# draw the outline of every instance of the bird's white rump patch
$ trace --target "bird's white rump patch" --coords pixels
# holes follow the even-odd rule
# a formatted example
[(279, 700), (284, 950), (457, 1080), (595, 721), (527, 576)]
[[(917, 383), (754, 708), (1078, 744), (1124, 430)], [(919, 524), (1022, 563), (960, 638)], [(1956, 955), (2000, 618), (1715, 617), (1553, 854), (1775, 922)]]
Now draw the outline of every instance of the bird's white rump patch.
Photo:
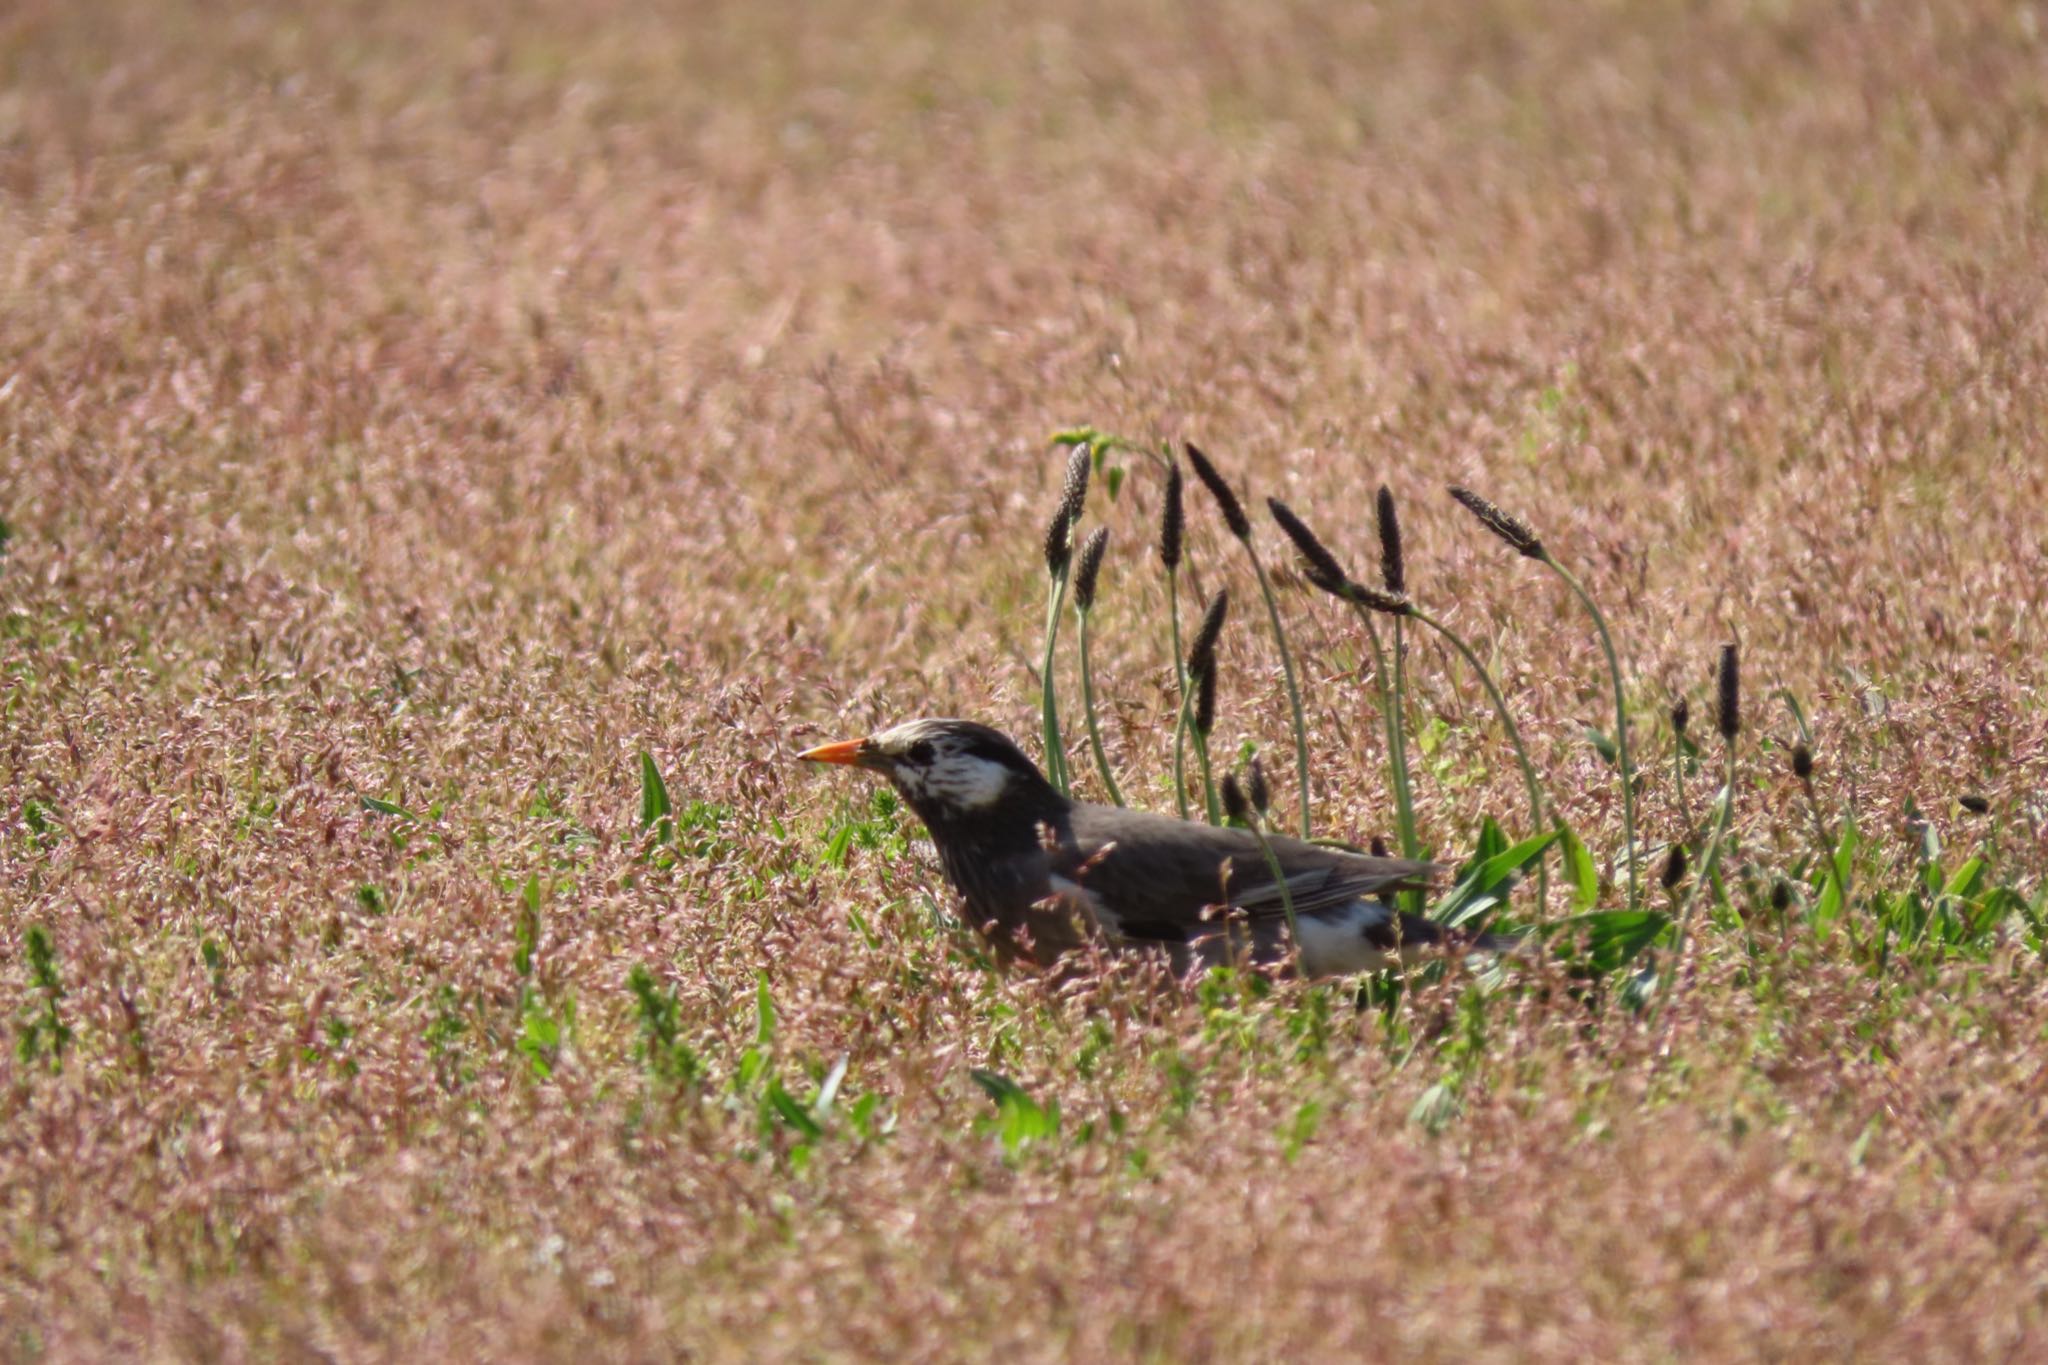
[(1387, 924), (1391, 912), (1383, 902), (1361, 900), (1351, 903), (1332, 915), (1304, 915), (1298, 917), (1301, 963), (1304, 974), (1311, 977), (1343, 975), (1376, 970), (1386, 965), (1387, 955), (1363, 936), (1367, 930)]

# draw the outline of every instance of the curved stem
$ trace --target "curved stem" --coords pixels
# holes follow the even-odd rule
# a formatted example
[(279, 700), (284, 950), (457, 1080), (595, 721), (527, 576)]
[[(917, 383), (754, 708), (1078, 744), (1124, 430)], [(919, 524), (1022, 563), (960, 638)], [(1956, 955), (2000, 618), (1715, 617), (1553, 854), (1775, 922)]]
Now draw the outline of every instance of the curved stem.
[(1250, 828), (1262, 852), (1274, 885), (1278, 891), (1290, 937), (1297, 975), (1306, 977), (1305, 965), (1302, 960), (1303, 947), (1292, 897), (1283, 869), (1255, 811)]
[(1405, 675), (1405, 640), (1402, 620), (1397, 617), (1393, 621), (1392, 644), (1392, 683), (1387, 705), (1390, 762), (1398, 768), (1400, 779), (1396, 787), (1398, 836), (1403, 857), (1413, 859), (1420, 857), (1420, 843), (1414, 814), (1412, 780), (1406, 744)]
[(1089, 622), (1091, 613), (1086, 609), (1077, 609), (1077, 637), (1085, 721), (1093, 757), (1108, 794), (1115, 805), (1124, 806), (1125, 802), (1111, 771), (1101, 739), (1094, 700), (1089, 650)]
[(1041, 671), (1041, 704), (1047, 780), (1063, 795), (1071, 794), (1058, 717), (1053, 665), (1057, 635), (1067, 584), (1067, 573), (1063, 571), (1052, 577), (1049, 587), (1045, 641)]
[(1167, 572), (1167, 587), (1172, 653), (1179, 698), (1173, 741), (1173, 776), (1176, 800), (1180, 818), (1187, 819), (1190, 813), (1185, 771), (1185, 742), (1189, 703), (1189, 681), (1182, 652), (1182, 642), (1178, 622), (1177, 593), (1177, 571), (1170, 568)]
[(1696, 827), (1685, 782), (1684, 764), (1685, 758), (1683, 737), (1674, 733), (1673, 756), (1673, 776), (1675, 797), (1684, 828), (1689, 832)]
[(1724, 789), (1712, 832), (1693, 884), (1688, 892), (1677, 922), (1670, 970), (1659, 986), (1659, 1011), (1665, 1008), (1676, 986), (1678, 976), (1685, 966), (1688, 936), (1697, 901), (1703, 887), (1711, 883), (1716, 871), (1721, 848), (1731, 821), (1735, 799), (1736, 747), (1731, 741), (1727, 746)]
[[(1456, 650), (1479, 679), (1502, 723), (1520, 766), (1530, 804), (1532, 820), (1538, 832), (1550, 823), (1538, 778), (1516, 723), (1495, 680), (1466, 641), (1439, 619), (1419, 609), (1413, 609), (1412, 615), (1434, 630)], [(1548, 854), (1538, 864), (1538, 913), (1547, 913)]]
[(1629, 889), (1629, 909), (1637, 909), (1641, 903), (1637, 851), (1634, 788), (1623, 677), (1607, 623), (1596, 604), (1579, 579), (1544, 551), (1541, 561), (1560, 576), (1577, 597), (1593, 621), (1608, 662), (1612, 681), (1616, 720), (1616, 742), (1623, 797), (1625, 859)]
[(1375, 689), (1386, 737), (1390, 788), (1396, 804), (1397, 821), (1412, 822), (1412, 791), (1406, 764), (1405, 741), (1401, 733), (1401, 719), (1394, 710), (1386, 657), (1371, 613), (1361, 605), (1353, 603), (1354, 612), (1365, 631), (1373, 654)]
[(1303, 709), (1295, 672), (1278, 609), (1268, 576), (1251, 541), (1247, 537), (1243, 542), (1251, 560), (1266, 604), (1280, 659), (1291, 708), (1296, 751), (1300, 834), (1305, 839), (1311, 836), (1308, 751)]
[(1189, 729), (1203, 781), (1208, 822), (1220, 826), (1223, 822), (1221, 807), (1213, 776), (1209, 752), (1207, 733), (1191, 725)]

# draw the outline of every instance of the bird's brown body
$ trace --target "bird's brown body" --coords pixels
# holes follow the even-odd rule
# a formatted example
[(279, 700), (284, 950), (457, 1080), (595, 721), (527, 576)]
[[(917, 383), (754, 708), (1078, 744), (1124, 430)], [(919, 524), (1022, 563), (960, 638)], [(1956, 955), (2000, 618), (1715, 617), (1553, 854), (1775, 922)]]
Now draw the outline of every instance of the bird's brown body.
[[(1178, 967), (1242, 961), (1277, 962), (1288, 956), (1287, 907), (1259, 839), (1248, 830), (1216, 827), (1133, 810), (1072, 801), (1058, 792), (1007, 738), (983, 725), (951, 720), (912, 722), (868, 739), (809, 750), (806, 759), (866, 767), (888, 776), (930, 830), (947, 877), (963, 898), (966, 917), (1002, 954), (1049, 966), (1094, 936), (1110, 945), (1162, 949)], [(1395, 911), (1383, 898), (1426, 883), (1438, 869), (1429, 863), (1369, 856), (1275, 836), (1266, 842), (1280, 867), (1300, 936), (1297, 962), (1306, 975), (1326, 975), (1371, 969), (1402, 947), (1441, 942), (1446, 932), (1429, 920)]]

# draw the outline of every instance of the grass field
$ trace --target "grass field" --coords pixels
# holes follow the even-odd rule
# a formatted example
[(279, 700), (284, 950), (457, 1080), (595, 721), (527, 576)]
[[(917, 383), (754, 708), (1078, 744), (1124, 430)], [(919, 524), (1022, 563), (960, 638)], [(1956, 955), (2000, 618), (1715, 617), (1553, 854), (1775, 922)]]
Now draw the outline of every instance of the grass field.
[[(1079, 3), (246, 5), (20, 0), (0, 33), (0, 1357), (38, 1358), (2029, 1359), (2048, 1353), (2048, 431), (2048, 45), (2036, 5)], [(1193, 438), (1254, 496), (1285, 497), (1362, 577), (1376, 561), (1374, 490), (1401, 500), (1411, 590), (1480, 645), (1518, 716), (1547, 793), (1600, 872), (1596, 914), (1626, 908), (1620, 783), (1586, 729), (1614, 730), (1604, 657), (1574, 599), (1444, 497), (1466, 483), (1527, 516), (1606, 608), (1627, 668), (1649, 910), (1665, 845), (1699, 838), (1721, 780), (1711, 669), (1723, 642), (1741, 642), (1745, 720), (1721, 886), (1700, 896), (1694, 975), (1659, 1014), (1634, 1001), (1645, 957), (1593, 977), (1540, 950), (1488, 981), (1455, 962), (1388, 994), (1220, 975), (1181, 987), (1107, 965), (1063, 984), (997, 970), (956, 924), (921, 827), (855, 779), (794, 763), (796, 750), (922, 713), (983, 718), (1036, 749), (1044, 531), (1064, 464), (1049, 435), (1085, 422), (1153, 448)], [(1088, 516), (1114, 532), (1091, 641), (1108, 751), (1133, 802), (1166, 809), (1176, 685), (1153, 542), (1161, 484), (1151, 456), (1111, 451)], [(1284, 567), (1277, 590), (1301, 667), (1319, 829), (1356, 841), (1393, 834), (1386, 761), (1358, 626)], [(1456, 864), (1488, 818), (1530, 834), (1521, 777), (1481, 693), (1448, 653), (1416, 642), (1406, 717), (1421, 841)], [(1292, 802), (1289, 707), (1254, 585), (1212, 506), (1194, 489), (1182, 609), (1230, 586), (1218, 753), (1256, 748)], [(1095, 788), (1066, 650), (1058, 674), (1083, 793)], [(1797, 725), (1783, 689), (1812, 725), (1813, 802), (1790, 771)], [(1684, 696), (1701, 753), (1675, 772), (1668, 708)]]

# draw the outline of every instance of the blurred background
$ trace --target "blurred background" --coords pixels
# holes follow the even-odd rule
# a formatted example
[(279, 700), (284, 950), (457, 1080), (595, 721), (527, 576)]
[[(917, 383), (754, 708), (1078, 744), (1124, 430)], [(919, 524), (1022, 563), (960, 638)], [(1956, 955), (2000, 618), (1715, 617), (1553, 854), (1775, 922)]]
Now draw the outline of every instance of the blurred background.
[[(1885, 996), (1833, 941), (1764, 1000), (1732, 957), (1707, 970), (1695, 1041), (1674, 1074), (1626, 1027), (1590, 1043), (1571, 1004), (1528, 995), (1473, 1029), (1447, 994), (1395, 1043), (1338, 996), (1167, 1004), (1139, 993), (1072, 998), (988, 972), (947, 929), (915, 828), (787, 758), (795, 746), (929, 711), (1035, 733), (1041, 542), (1071, 425), (1207, 449), (1251, 498), (1285, 497), (1363, 577), (1382, 482), (1401, 500), (1412, 590), (1479, 641), (1515, 703), (1558, 808), (1611, 868), (1620, 819), (1612, 771), (1585, 734), (1609, 706), (1599, 652), (1571, 601), (1450, 505), (1442, 485), (1468, 483), (1529, 518), (1615, 619), (1647, 765), (1646, 843), (1689, 828), (1664, 774), (1672, 702), (1704, 718), (1714, 650), (1741, 641), (1756, 748), (1738, 829), (1762, 876), (1805, 857), (1810, 823), (1784, 768), (1792, 692), (1812, 719), (1828, 810), (1854, 806), (1876, 869), (1911, 879), (1927, 833), (2035, 888), (2042, 873), (2048, 73), (2034, 4), (1484, 3), (245, 3), (13, 0), (0, 26), (0, 1017), (72, 1030), (67, 1063), (15, 1050), (0, 1069), (0, 1287), (1, 1355), (651, 1354), (1667, 1356), (2025, 1352), (2040, 1332), (2038, 972), (1928, 967), (1924, 994)], [(1174, 691), (1153, 559), (1160, 466), (1140, 452), (1090, 511), (1114, 532), (1094, 647), (1109, 749), (1137, 803), (1162, 806)], [(1387, 799), (1354, 627), (1281, 570), (1308, 691), (1318, 821), (1349, 839), (1387, 832)], [(1417, 652), (1416, 716), (1434, 719), (1416, 800), (1429, 846), (1454, 853), (1522, 796), (1481, 700), (1445, 656)], [(1234, 588), (1220, 744), (1286, 754), (1286, 703), (1241, 562), (1197, 498), (1189, 593)], [(1029, 1160), (990, 1135), (970, 1063), (1064, 1101), (1066, 1146)], [(736, 1076), (810, 1098), (837, 1061), (868, 1117), (814, 1144)], [(1408, 1122), (1418, 1093), (1472, 1067), (1447, 1137)], [(680, 833), (647, 847), (642, 753), (665, 778)]]

